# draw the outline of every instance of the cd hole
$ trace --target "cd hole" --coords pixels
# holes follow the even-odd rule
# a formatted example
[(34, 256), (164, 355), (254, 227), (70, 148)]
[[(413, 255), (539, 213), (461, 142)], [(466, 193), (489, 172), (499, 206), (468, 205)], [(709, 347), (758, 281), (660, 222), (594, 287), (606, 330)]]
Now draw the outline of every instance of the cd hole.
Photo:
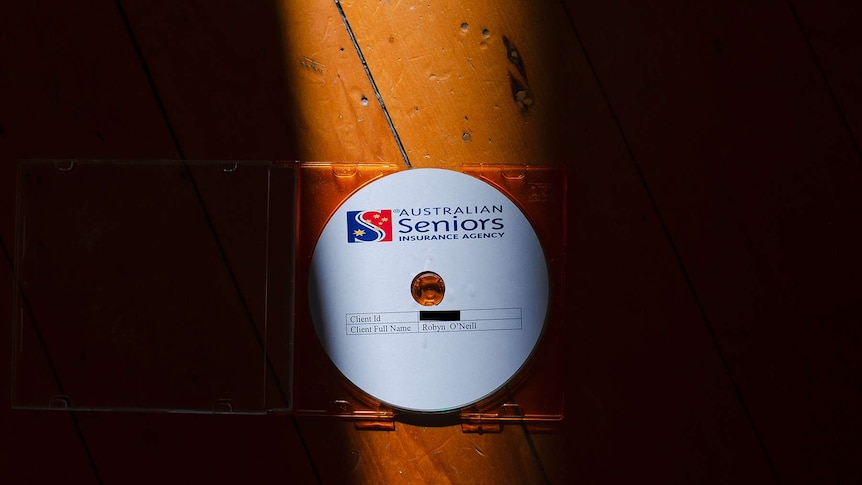
[(415, 276), (411, 283), (411, 293), (415, 301), (421, 305), (426, 306), (433, 306), (438, 304), (442, 301), (445, 291), (445, 284), (443, 280), (437, 273), (431, 272), (422, 272)]

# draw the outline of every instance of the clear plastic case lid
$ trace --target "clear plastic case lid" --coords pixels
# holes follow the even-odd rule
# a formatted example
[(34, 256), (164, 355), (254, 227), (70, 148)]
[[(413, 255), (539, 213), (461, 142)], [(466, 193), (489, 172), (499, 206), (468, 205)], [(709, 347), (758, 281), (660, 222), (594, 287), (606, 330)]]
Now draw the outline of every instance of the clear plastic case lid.
[(258, 413), (291, 409), (293, 284), (296, 230), (297, 168), (295, 163), (249, 162), (149, 162), (25, 161), (19, 166), (15, 278), (13, 407), (21, 408), (50, 408)]

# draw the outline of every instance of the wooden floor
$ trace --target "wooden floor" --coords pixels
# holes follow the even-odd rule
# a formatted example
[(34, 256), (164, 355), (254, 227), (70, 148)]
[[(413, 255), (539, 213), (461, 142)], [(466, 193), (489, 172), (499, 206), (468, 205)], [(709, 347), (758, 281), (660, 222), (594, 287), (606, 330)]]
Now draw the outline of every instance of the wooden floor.
[[(463, 434), (459, 428), (399, 425), (396, 431), (357, 431), (349, 422), (281, 416), (184, 415), (0, 411), (0, 483), (816, 483), (862, 483), (862, 150), (862, 6), (850, 0), (602, 2), (580, 0), (489, 2), (386, 0), (229, 2), (140, 0), (14, 2), (0, 16), (0, 232), (2, 243), (0, 310), (6, 329), (12, 303), (11, 275), (17, 158), (224, 159), (386, 161), (404, 166), (456, 168), (465, 163), (552, 163), (568, 167), (566, 419), (551, 431), (509, 425), (499, 434)], [(10, 357), (2, 351), (0, 401), (9, 403)], [(9, 332), (3, 330), (0, 348), (11, 349)]]

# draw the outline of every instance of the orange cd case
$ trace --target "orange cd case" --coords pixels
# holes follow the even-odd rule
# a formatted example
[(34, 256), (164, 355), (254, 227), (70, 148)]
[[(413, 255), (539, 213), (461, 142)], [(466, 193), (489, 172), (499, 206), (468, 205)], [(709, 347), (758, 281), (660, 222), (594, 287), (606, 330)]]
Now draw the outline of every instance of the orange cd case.
[(19, 162), (16, 220), (12, 398), (14, 408), (225, 413), (289, 413), (350, 418), (363, 428), (389, 429), (398, 421), (445, 425), (459, 423), (465, 431), (494, 431), (507, 422), (542, 422), (563, 419), (563, 338), (571, 321), (565, 308), (566, 208), (563, 167), (468, 164), (457, 170), (485, 182), (507, 195), (527, 217), (541, 242), (547, 263), (550, 287), (547, 316), (539, 342), (523, 368), (494, 394), (467, 407), (439, 413), (418, 413), (397, 409), (375, 400), (347, 380), (332, 363), (316, 337), (308, 302), (308, 272), (315, 244), (328, 220), (346, 199), (371, 182), (401, 170), (397, 165), (352, 163), (33, 160)]

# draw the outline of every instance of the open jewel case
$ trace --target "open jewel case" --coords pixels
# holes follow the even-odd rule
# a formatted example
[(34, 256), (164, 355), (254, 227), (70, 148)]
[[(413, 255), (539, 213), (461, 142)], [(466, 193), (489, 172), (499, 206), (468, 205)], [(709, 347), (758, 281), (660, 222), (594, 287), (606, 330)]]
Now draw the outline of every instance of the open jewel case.
[(12, 407), (22, 409), (220, 413), (288, 413), (352, 418), (362, 427), (387, 429), (398, 420), (462, 425), (465, 431), (491, 431), (508, 421), (552, 421), (562, 419), (563, 402), (561, 361), (567, 324), (564, 287), (565, 247), (565, 177), (560, 167), (465, 164), (459, 171), (484, 181), (506, 194), (527, 216), (542, 243), (549, 271), (550, 298), (542, 338), (525, 366), (493, 395), (465, 407), (438, 413), (416, 413), (400, 410), (367, 394), (347, 380), (332, 363), (315, 335), (308, 303), (308, 263), (324, 224), (344, 200), (368, 183), (401, 170), (397, 165), (354, 163), (32, 160), (20, 162), (18, 176), (14, 283)]

